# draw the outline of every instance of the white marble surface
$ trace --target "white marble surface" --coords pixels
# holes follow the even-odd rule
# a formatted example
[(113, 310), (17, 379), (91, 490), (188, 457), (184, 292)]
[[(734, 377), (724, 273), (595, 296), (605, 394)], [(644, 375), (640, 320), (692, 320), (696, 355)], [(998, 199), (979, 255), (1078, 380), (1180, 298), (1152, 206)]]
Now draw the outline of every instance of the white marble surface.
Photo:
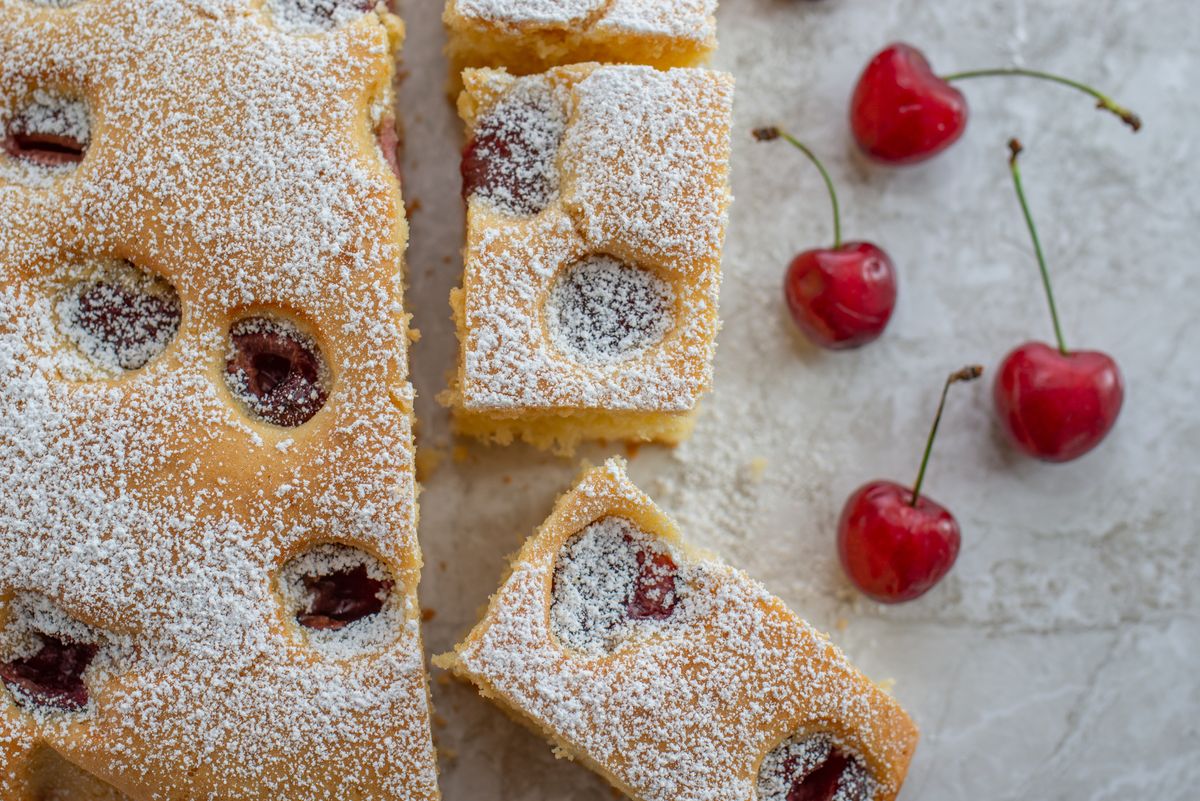
[[(1200, 433), (1200, 287), (1197, 168), (1200, 5), (1190, 0), (722, 0), (718, 65), (739, 79), (732, 216), (727, 252), (717, 384), (693, 439), (675, 452), (643, 448), (630, 471), (683, 524), (690, 537), (752, 573), (833, 637), (872, 677), (896, 679), (896, 693), (924, 730), (903, 799), (907, 801), (1189, 799), (1200, 797)], [(525, 449), (468, 446), (466, 460), (454, 461), (446, 416), (434, 400), (451, 368), (454, 340), (446, 297), (460, 273), (459, 127), (445, 99), (439, 0), (400, 0), (410, 31), (401, 108), (408, 129), (407, 192), (412, 205), (411, 307), (423, 336), (413, 355), (422, 447), (446, 459), (424, 479), (421, 535), (427, 559), (422, 598), (437, 614), (426, 630), (430, 651), (446, 650), (464, 633), (498, 581), (506, 556), (540, 522), (579, 464)], [(910, 481), (943, 375), (970, 360), (994, 367), (1011, 345), (1052, 335), (1032, 256), (1005, 169), (1005, 140), (1013, 134), (1026, 142), (1025, 175), (1050, 258), (1069, 342), (1114, 353), (1127, 376), (1127, 404), (1114, 434), (1098, 451), (1069, 466), (1046, 466), (1018, 456), (998, 438), (985, 384), (964, 388), (952, 399), (926, 489), (956, 513), (964, 530), (964, 550), (949, 580), (925, 598), (901, 608), (883, 608), (857, 598), (839, 573), (832, 536), (842, 501), (859, 483), (878, 476)], [(919, 44), (942, 70), (1018, 62), (1092, 79), (1141, 112), (1148, 126), (1136, 137), (1065, 89), (1025, 82), (978, 82), (967, 88), (975, 113), (967, 138), (935, 163), (894, 172), (866, 164), (850, 147), (844, 109), (858, 71), (873, 52), (893, 38)], [(766, 122), (786, 125), (825, 155), (842, 191), (847, 236), (873, 239), (892, 253), (901, 275), (901, 302), (886, 339), (856, 353), (818, 353), (794, 335), (779, 298), (782, 269), (794, 252), (829, 240), (828, 210), (817, 175), (783, 145), (755, 145), (748, 130)], [(603, 801), (612, 793), (583, 768), (553, 759), (547, 746), (474, 695), (434, 675), (447, 801)], [(578, 454), (596, 462), (608, 453), (599, 446)], [(766, 461), (760, 480), (749, 465)]]

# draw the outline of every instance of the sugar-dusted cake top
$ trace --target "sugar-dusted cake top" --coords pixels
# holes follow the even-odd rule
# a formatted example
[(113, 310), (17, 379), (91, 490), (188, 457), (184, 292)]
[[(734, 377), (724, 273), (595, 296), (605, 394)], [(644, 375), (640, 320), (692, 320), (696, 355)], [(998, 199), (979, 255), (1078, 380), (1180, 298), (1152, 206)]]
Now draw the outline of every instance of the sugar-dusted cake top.
[(898, 791), (916, 743), (917, 730), (898, 704), (849, 665), (842, 653), (748, 576), (681, 542), (673, 524), (629, 480), (617, 460), (588, 472), (523, 548), (481, 622), (450, 658), (440, 660), (542, 730), (568, 755), (601, 772), (623, 792), (642, 801), (783, 801), (795, 797), (839, 801), (891, 801)]
[(721, 253), (730, 194), (727, 181), (733, 81), (725, 74), (700, 70), (586, 64), (521, 78), (493, 70), (467, 70), (460, 110), (472, 136), (464, 160), (465, 193), (469, 199), (460, 377), (461, 404), (468, 409), (582, 409), (688, 411), (711, 382)]
[(588, 29), (616, 33), (640, 33), (705, 42), (715, 40), (715, 12), (718, 0), (450, 0), (450, 12), (466, 19), (520, 27), (538, 27), (583, 30)]
[[(437, 794), (414, 590), (419, 566), (401, 267), (407, 238), (399, 187), (375, 138), (390, 116), (390, 82), (402, 28), (392, 16), (331, 2), (285, 7), (220, 0), (90, 0), (61, 8), (0, 0), (0, 461), (0, 791), (2, 798), (23, 798), (29, 757), (44, 745), (134, 798), (431, 799)], [(307, 557), (333, 541), (371, 559), (353, 564)]]

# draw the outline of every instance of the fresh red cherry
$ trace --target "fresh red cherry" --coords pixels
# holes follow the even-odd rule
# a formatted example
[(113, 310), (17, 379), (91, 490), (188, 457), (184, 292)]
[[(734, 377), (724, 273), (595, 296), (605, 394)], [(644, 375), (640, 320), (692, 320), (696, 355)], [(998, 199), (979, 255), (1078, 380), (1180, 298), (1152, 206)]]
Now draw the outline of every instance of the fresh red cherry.
[(783, 138), (804, 153), (818, 168), (827, 186), (833, 208), (834, 243), (832, 247), (803, 251), (792, 260), (785, 275), (784, 292), (786, 303), (796, 325), (814, 344), (831, 349), (847, 349), (859, 347), (878, 338), (887, 326), (895, 306), (897, 291), (895, 268), (888, 254), (870, 242), (841, 242), (839, 201), (832, 180), (820, 160), (804, 144), (777, 128), (763, 128), (755, 130), (754, 135), (760, 142)]
[(1016, 139), (1010, 141), (1010, 168), (1017, 194), (1033, 243), (1048, 300), (1057, 341), (1057, 348), (1039, 342), (1028, 342), (1011, 351), (1000, 364), (993, 390), (993, 397), (1002, 426), (1016, 446), (1030, 455), (1050, 462), (1063, 462), (1075, 459), (1096, 447), (1113, 427), (1123, 404), (1124, 390), (1122, 377), (1116, 362), (1105, 353), (1094, 351), (1069, 351), (1065, 345), (1043, 252), (1023, 188), (1018, 162), (1021, 146)]
[(851, 126), (858, 144), (866, 154), (879, 161), (897, 165), (913, 163), (927, 159), (946, 149), (961, 137), (965, 129), (968, 115), (967, 102), (962, 93), (934, 73), (928, 61), (920, 51), (906, 44), (892, 44), (871, 60), (857, 83), (851, 102)]
[(1039, 342), (1028, 342), (1011, 351), (1001, 363), (994, 386), (994, 401), (1003, 426), (1015, 444), (1028, 454), (1052, 462), (1063, 462), (1075, 459), (1096, 447), (1113, 427), (1123, 404), (1123, 382), (1118, 366), (1109, 355), (1094, 351), (1077, 351), (1064, 354), (1055, 348)]
[(968, 119), (968, 107), (965, 97), (950, 82), (980, 77), (1007, 76), (1031, 77), (1064, 85), (1085, 93), (1096, 99), (1097, 107), (1115, 114), (1136, 132), (1142, 123), (1136, 115), (1091, 87), (1076, 81), (1048, 73), (1020, 68), (977, 69), (938, 77), (922, 52), (908, 44), (896, 43), (879, 52), (868, 64), (855, 87), (850, 106), (851, 129), (860, 148), (873, 159), (890, 165), (905, 165), (924, 161), (947, 149), (963, 135)]
[(948, 510), (920, 493), (950, 386), (954, 383), (973, 380), (983, 373), (982, 367), (971, 366), (951, 374), (946, 380), (915, 484), (911, 489), (891, 481), (873, 481), (859, 488), (846, 502), (838, 527), (838, 551), (843, 568), (856, 587), (874, 600), (884, 603), (899, 603), (920, 597), (940, 581), (952, 567), (958, 555), (961, 537), (957, 522)]

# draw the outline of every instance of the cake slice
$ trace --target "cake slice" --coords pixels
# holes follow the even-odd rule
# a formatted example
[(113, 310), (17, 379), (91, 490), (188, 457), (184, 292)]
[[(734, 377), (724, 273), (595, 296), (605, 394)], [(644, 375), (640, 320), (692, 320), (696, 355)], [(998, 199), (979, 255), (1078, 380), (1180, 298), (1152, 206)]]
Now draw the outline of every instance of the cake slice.
[(399, 183), (389, 160), (392, 84), (404, 27), (383, 5), (347, 0), (61, 0), (0, 2), (0, 801), (322, 801), (434, 801), (438, 794), (417, 592), (420, 568), (403, 270), (407, 228)]
[(453, 653), (434, 659), (552, 742), (558, 754), (588, 765), (634, 801), (893, 801), (899, 790), (918, 739), (917, 728), (895, 700), (852, 667), (840, 651), (750, 577), (683, 543), (672, 522), (630, 482), (619, 459), (587, 472), (577, 486), (559, 499), (552, 514), (514, 559), (510, 575), (492, 598), (483, 619)]
[(498, 70), (467, 70), (459, 107), (470, 137), (462, 161), (463, 190), (468, 206), (463, 282), (451, 296), (460, 346), (457, 373), (444, 400), (453, 407), (458, 432), (503, 444), (518, 437), (541, 447), (569, 449), (581, 438), (677, 443), (688, 434), (698, 399), (709, 388), (716, 335), (720, 264), (730, 194), (727, 181), (733, 80), (723, 73), (701, 70), (582, 64), (519, 78)]
[(443, 18), (449, 35), (448, 53), (455, 76), (466, 67), (503, 67), (516, 74), (536, 74), (554, 66), (590, 61), (644, 64), (659, 67), (694, 66), (705, 61), (716, 46), (715, 21), (716, 0), (448, 0)]

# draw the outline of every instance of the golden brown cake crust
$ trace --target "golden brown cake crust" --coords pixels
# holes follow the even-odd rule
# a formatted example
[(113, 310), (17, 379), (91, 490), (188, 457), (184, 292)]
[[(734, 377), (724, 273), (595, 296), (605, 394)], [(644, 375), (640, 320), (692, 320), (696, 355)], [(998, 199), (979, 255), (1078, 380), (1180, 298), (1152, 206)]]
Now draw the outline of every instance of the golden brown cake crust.
[[(48, 748), (134, 799), (435, 799), (437, 794), (416, 593), (419, 575), (411, 410), (401, 272), (407, 233), (399, 187), (375, 141), (375, 128), (390, 112), (394, 57), (403, 32), (398, 18), (374, 11), (322, 33), (280, 29), (269, 9), (233, 0), (90, 0), (62, 9), (0, 0), (0, 128), (38, 93), (70, 92), (90, 109), (91, 143), (79, 167), (42, 176), (0, 153), (0, 423), (0, 639), (18, 626), (83, 625), (105, 655), (85, 676), (92, 700), (82, 713), (34, 712), (0, 688), (0, 799), (24, 800), (37, 791), (35, 753)], [(182, 325), (164, 353), (141, 369), (113, 375), (92, 363), (63, 337), (54, 301), (99, 260), (126, 260), (173, 283), (182, 307)], [(289, 558), (327, 541), (350, 544), (378, 557), (394, 575), (400, 600), (387, 646), (321, 652), (282, 610), (275, 581)], [(330, 393), (324, 407), (304, 426), (285, 429), (254, 419), (231, 394), (223, 376), (231, 323), (259, 313), (286, 316), (314, 337), (330, 367)]]
[[(453, 653), (437, 660), (552, 740), (565, 755), (582, 761), (608, 778), (619, 790), (640, 801), (752, 801), (759, 768), (765, 755), (790, 736), (825, 733), (864, 762), (877, 786), (872, 801), (892, 801), (902, 783), (917, 740), (917, 728), (895, 701), (852, 667), (838, 649), (747, 576), (682, 543), (673, 523), (630, 482), (619, 459), (587, 472), (578, 485), (559, 499), (552, 514), (514, 560), (511, 574), (492, 599), (484, 618)], [(551, 631), (551, 597), (556, 560), (565, 543), (592, 523), (610, 517), (625, 518), (666, 544), (689, 577), (692, 606), (681, 623), (636, 638), (603, 655), (575, 653), (563, 646)]]
[(660, 68), (694, 66), (706, 60), (716, 46), (715, 0), (448, 0), (443, 18), (450, 38), (448, 48), (455, 76), (466, 67), (503, 67), (515, 74), (532, 74), (557, 66), (590, 61), (645, 64)]

